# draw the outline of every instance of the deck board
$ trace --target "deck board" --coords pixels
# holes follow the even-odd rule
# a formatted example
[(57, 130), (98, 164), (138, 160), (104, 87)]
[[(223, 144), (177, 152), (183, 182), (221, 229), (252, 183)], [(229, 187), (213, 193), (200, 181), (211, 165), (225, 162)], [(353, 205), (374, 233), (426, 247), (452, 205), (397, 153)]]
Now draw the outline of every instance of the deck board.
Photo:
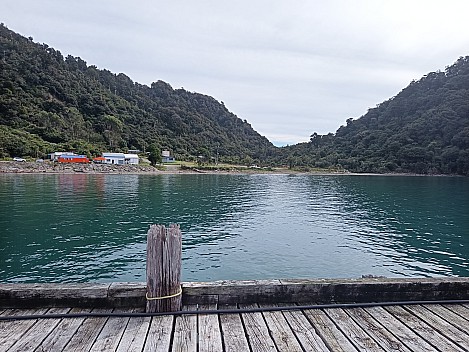
[(390, 313), (382, 307), (373, 307), (371, 308), (365, 308), (365, 310), (377, 320), (382, 322), (386, 322), (385, 327), (403, 343), (407, 347), (413, 351), (437, 351), (437, 349), (435, 348), (425, 340), (420, 337), (415, 331), (410, 328), (403, 322), (397, 319), (394, 319), (392, 314)]
[[(303, 351), (302, 350), (301, 346), (293, 331), (289, 325), (285, 317), (281, 311), (274, 311), (270, 312), (263, 312), (264, 319), (268, 327), (270, 334), (276, 345), (277, 349), (281, 351), (299, 352)], [(272, 305), (262, 304), (261, 307), (278, 306), (276, 305)]]
[(436, 331), (424, 321), (414, 315), (403, 307), (399, 306), (393, 306), (384, 308), (389, 312), (395, 317), (406, 324), (409, 328), (416, 332), (420, 337), (441, 351), (446, 351), (463, 352), (463, 349), (460, 348), (442, 334)]
[[(144, 317), (86, 317), (0, 321), (0, 351), (141, 351), (295, 351), (367, 351), (394, 350), (405, 351), (469, 351), (469, 310), (467, 305), (458, 304), (372, 307), (360, 308), (338, 308), (210, 314), (203, 314), (204, 309), (217, 309), (215, 304), (196, 306), (183, 306), (184, 310), (201, 310), (199, 314)], [(85, 312), (90, 310), (79, 308), (45, 308), (41, 309), (5, 309), (0, 311), (2, 316)], [(264, 304), (238, 305), (220, 305), (218, 309), (269, 307)], [(108, 313), (112, 309), (96, 309), (92, 312)], [(122, 309), (122, 312), (136, 312), (140, 309)]]
[[(254, 313), (243, 313), (241, 314), (246, 333), (249, 343), (252, 352), (263, 351), (278, 351), (274, 341), (270, 335), (268, 327), (261, 313), (259, 311)], [(243, 304), (238, 306), (243, 309), (258, 308), (258, 306), (254, 304)]]
[(340, 330), (336, 325), (324, 311), (319, 309), (315, 310), (311, 309), (312, 310), (305, 310), (305, 314), (318, 331), (318, 333), (325, 342), (330, 349), (334, 351), (341, 351), (345, 352), (358, 351), (355, 347), (350, 341)]
[[(107, 320), (101, 331), (97, 337), (90, 351), (91, 352), (111, 352), (116, 351), (118, 347), (123, 334), (127, 325), (129, 321), (129, 317), (111, 317), (107, 319)], [(118, 313), (124, 312), (122, 309), (112, 311)]]
[(420, 305), (416, 306), (410, 306), (406, 308), (421, 319), (425, 321), (437, 331), (443, 333), (449, 339), (462, 348), (467, 351), (469, 351), (469, 336), (464, 332), (453, 325), (449, 322), (439, 316), (431, 310), (433, 306), (429, 304), (428, 308)]
[[(149, 330), (151, 319), (150, 317), (135, 317), (130, 319), (127, 325), (120, 342), (118, 348), (115, 350), (118, 352), (140, 352), (143, 350), (147, 333)], [(138, 312), (144, 309), (132, 309), (131, 312)]]
[(375, 319), (367, 312), (362, 308), (351, 308), (346, 310), (347, 314), (371, 337), (386, 351), (395, 350), (406, 352), (410, 352), (412, 351), (408, 348), (397, 338), (385, 328), (387, 322), (381, 322)]
[(358, 350), (362, 351), (366, 351), (375, 352), (384, 351), (368, 334), (366, 330), (362, 329), (352, 318), (351, 320), (349, 316), (343, 309), (337, 308), (339, 309), (330, 308), (332, 309), (324, 309), (325, 313), (334, 321), (343, 334), (347, 336), (347, 337)]
[[(106, 317), (92, 317), (84, 320), (74, 335), (73, 335), (64, 349), (65, 351), (82, 352), (89, 351), (94, 343), (96, 338), (100, 333), (108, 318)], [(100, 313), (110, 313), (113, 309), (93, 309), (92, 313), (93, 312)]]
[(295, 334), (302, 347), (305, 351), (309, 351), (322, 352), (329, 351), (329, 349), (321, 338), (316, 331), (314, 327), (308, 320), (303, 312), (299, 311), (284, 311), (283, 313), (290, 326), (292, 330)]
[(169, 351), (171, 339), (173, 328), (174, 316), (158, 316), (156, 317), (152, 317), (149, 326), (144, 346), (144, 352), (158, 352)]
[[(244, 329), (240, 314), (219, 314), (220, 323), (222, 331), (222, 337), (224, 344), (225, 350), (226, 352), (249, 351), (249, 346), (247, 338)], [(229, 309), (234, 309), (238, 308), (234, 305), (223, 305), (220, 309), (228, 310)]]
[[(60, 351), (64, 350), (65, 346), (78, 329), (85, 319), (86, 318), (69, 318), (65, 319), (61, 319), (57, 326), (38, 347), (37, 350), (41, 351)], [(78, 308), (74, 308), (69, 311), (69, 313), (77, 313), (90, 312), (91, 309)]]
[[(222, 343), (222, 339), (220, 326), (219, 319), (219, 315), (211, 314), (213, 315), (198, 315), (198, 332), (199, 348), (199, 352), (217, 352), (223, 350)], [(213, 310), (217, 309), (216, 305), (200, 305), (199, 308), (201, 310)]]
[[(34, 326), (37, 320), (20, 320), (16, 321), (0, 321), (0, 351), (6, 351), (12, 346), (33, 326)], [(11, 310), (6, 310), (3, 315), (8, 316), (15, 316), (25, 315), (42, 314), (46, 313), (47, 309), (30, 309), (26, 310), (16, 309)]]
[[(184, 351), (195, 352), (197, 351), (197, 338), (198, 334), (197, 327), (197, 315), (188, 314), (188, 315), (177, 316), (175, 322), (174, 333), (173, 346), (172, 350), (184, 352)], [(193, 305), (183, 307), (183, 310), (196, 310), (196, 306)]]

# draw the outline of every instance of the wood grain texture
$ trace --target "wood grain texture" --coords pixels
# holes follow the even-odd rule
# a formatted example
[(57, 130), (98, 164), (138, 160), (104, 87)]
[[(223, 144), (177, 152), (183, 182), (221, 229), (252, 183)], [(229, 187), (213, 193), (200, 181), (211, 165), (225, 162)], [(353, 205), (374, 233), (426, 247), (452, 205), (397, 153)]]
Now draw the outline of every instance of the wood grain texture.
[[(0, 321), (0, 351), (6, 351), (20, 339), (24, 334), (28, 332), (30, 328), (36, 324), (37, 320), (15, 320), (11, 321)], [(23, 309), (15, 309), (5, 312), (4, 316), (14, 316), (40, 314), (44, 314), (48, 309), (33, 309), (29, 310)]]
[[(241, 315), (250, 346), (252, 352), (263, 351), (277, 351), (277, 349), (274, 341), (270, 335), (268, 327), (261, 313), (242, 313)], [(256, 305), (239, 305), (240, 308), (254, 308), (259, 307)]]
[(324, 311), (335, 323), (339, 328), (342, 332), (354, 345), (358, 350), (363, 351), (375, 352), (384, 351), (384, 349), (377, 344), (367, 333), (367, 332), (360, 327), (343, 309), (337, 308), (332, 309), (324, 309)]
[(420, 337), (416, 332), (409, 328), (407, 324), (396, 319), (393, 319), (391, 314), (388, 311), (381, 307), (374, 307), (370, 308), (364, 308), (367, 312), (377, 320), (381, 322), (386, 322), (385, 327), (403, 343), (407, 347), (413, 351), (437, 351), (434, 347), (425, 340)]
[(465, 350), (469, 352), (469, 339), (467, 334), (463, 331), (452, 324), (432, 311), (434, 305), (429, 305), (428, 308), (419, 305), (417, 306), (409, 306), (405, 308), (434, 328), (436, 331), (443, 332), (446, 337)]
[[(293, 331), (290, 327), (282, 312), (280, 311), (276, 311), (268, 312), (262, 312), (265, 321), (267, 325), (271, 336), (275, 343), (278, 350), (283, 351), (289, 351), (293, 352), (298, 351), (298, 352), (302, 351), (301, 346)], [(276, 307), (279, 305), (260, 304), (260, 307)]]
[(146, 267), (147, 287), (147, 293), (150, 298), (146, 304), (146, 312), (164, 312), (179, 311), (181, 308), (181, 294), (175, 297), (162, 299), (150, 299), (153, 298), (159, 298), (173, 295), (180, 291), (181, 279), (182, 243), (182, 236), (179, 225), (171, 224), (168, 229), (162, 225), (151, 225), (147, 235), (147, 263)]
[(150, 324), (143, 351), (148, 352), (165, 352), (169, 351), (172, 332), (173, 330), (173, 326), (174, 316), (159, 316), (157, 317), (152, 317)]
[(410, 352), (412, 351), (408, 348), (398, 339), (385, 328), (387, 321), (380, 321), (376, 320), (362, 308), (349, 308), (345, 310), (349, 316), (371, 337), (385, 350), (388, 351), (396, 350), (404, 352)]
[[(143, 349), (151, 321), (151, 317), (132, 317), (129, 321), (123, 334), (120, 342), (116, 352), (141, 352)], [(139, 312), (142, 310), (133, 308), (129, 312)]]
[(327, 347), (324, 342), (306, 317), (301, 311), (284, 311), (283, 313), (291, 328), (294, 333), (298, 339), (304, 351), (310, 351), (321, 352), (330, 351)]
[[(64, 351), (83, 352), (88, 352), (91, 348), (96, 338), (100, 333), (108, 318), (106, 317), (92, 317), (86, 319), (80, 326), (76, 332), (72, 337), (69, 342), (65, 347)], [(112, 311), (111, 309), (95, 309), (91, 312), (102, 313), (108, 313)]]
[[(90, 351), (91, 352), (114, 352), (117, 348), (129, 320), (129, 317), (109, 317), (106, 322), (96, 339)], [(122, 309), (117, 309), (112, 312), (118, 313), (123, 312)]]
[(398, 306), (393, 306), (384, 308), (391, 313), (394, 318), (395, 319), (402, 322), (416, 333), (422, 339), (426, 341), (436, 348), (440, 351), (451, 352), (451, 351), (458, 352), (462, 352), (463, 350), (447, 338), (442, 334), (441, 334), (430, 326), (423, 320), (422, 320), (407, 310), (402, 307)]
[[(222, 332), (223, 339), (226, 352), (249, 351), (249, 346), (247, 338), (244, 329), (240, 314), (232, 313), (234, 314), (220, 314), (219, 316)], [(219, 309), (237, 309), (236, 305), (224, 305), (219, 307)]]
[(337, 327), (334, 323), (327, 315), (324, 311), (318, 309), (316, 310), (305, 310), (304, 313), (322, 339), (330, 350), (335, 351), (349, 352), (358, 350), (355, 347), (341, 331)]
[[(206, 315), (202, 314), (198, 316), (198, 330), (199, 352), (217, 352), (223, 350), (222, 338), (221, 333), (219, 318), (218, 314), (212, 314)], [(214, 305), (200, 305), (198, 310), (216, 310), (218, 306)]]
[[(176, 318), (173, 336), (173, 342), (172, 351), (179, 351), (183, 352), (187, 351), (196, 352), (197, 350), (198, 337), (197, 320), (197, 316), (190, 314), (178, 316)], [(195, 310), (198, 308), (195, 306), (184, 306), (183, 310)]]

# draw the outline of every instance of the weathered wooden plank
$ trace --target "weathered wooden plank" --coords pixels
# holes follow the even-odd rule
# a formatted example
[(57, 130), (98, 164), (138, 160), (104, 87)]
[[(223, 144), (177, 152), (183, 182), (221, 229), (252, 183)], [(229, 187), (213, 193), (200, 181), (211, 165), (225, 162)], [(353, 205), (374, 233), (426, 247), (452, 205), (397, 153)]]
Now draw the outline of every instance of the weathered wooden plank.
[[(110, 352), (114, 352), (117, 348), (129, 320), (129, 317), (109, 317), (101, 331), (97, 337), (90, 351), (103, 352), (107, 351)], [(112, 312), (120, 313), (125, 311), (123, 310), (124, 309), (116, 309)]]
[[(22, 337), (38, 320), (16, 320), (14, 321), (0, 321), (0, 351), (6, 351)], [(48, 309), (33, 309), (29, 310), (23, 309), (14, 309), (12, 310), (8, 310), (2, 315), (9, 316), (16, 316), (36, 314), (44, 314)]]
[(107, 305), (109, 301), (107, 297), (108, 293), (109, 284), (44, 284), (0, 284), (0, 307), (22, 308), (57, 307), (68, 307), (91, 306), (98, 307)]
[(378, 321), (387, 329), (393, 334), (405, 345), (410, 349), (414, 351), (436, 351), (436, 349), (426, 341), (424, 340), (411, 329), (405, 323), (400, 321), (393, 318), (393, 315), (383, 308), (381, 307), (374, 307), (370, 308), (364, 308), (365, 311)]
[(447, 321), (439, 316), (433, 313), (428, 309), (424, 307), (419, 305), (420, 306), (406, 306), (407, 311), (408, 310), (431, 326), (459, 346), (469, 352), (469, 340), (466, 334), (461, 330), (457, 328)]
[[(244, 323), (245, 329), (251, 349), (251, 351), (255, 352), (260, 351), (277, 351), (277, 349), (274, 341), (271, 337), (267, 326), (261, 313), (249, 312), (251, 313), (241, 313), (242, 319)], [(243, 309), (257, 308), (257, 305), (242, 304), (238, 306)]]
[(384, 308), (394, 316), (397, 319), (402, 322), (420, 336), (420, 338), (428, 342), (440, 351), (444, 351), (449, 352), (453, 351), (456, 352), (460, 352), (464, 351), (444, 336), (439, 333), (427, 324), (422, 320), (405, 309), (401, 306), (391, 306)]
[[(249, 346), (242, 322), (240, 314), (220, 314), (219, 317), (220, 322), (222, 331), (223, 340), (226, 352), (249, 351)], [(236, 305), (224, 305), (219, 307), (219, 309), (237, 309)]]
[[(59, 323), (61, 319), (38, 319), (34, 325), (24, 334), (21, 337), (10, 349), (10, 351), (34, 351), (48, 335)], [(71, 308), (51, 308), (44, 314), (66, 314)]]
[(383, 349), (348, 315), (343, 309), (337, 308), (331, 309), (324, 309), (324, 311), (334, 322), (339, 328), (348, 338), (355, 346), (358, 350), (363, 351), (383, 351)]
[[(188, 315), (184, 315), (176, 317), (173, 338), (172, 351), (182, 351), (180, 352), (189, 351), (197, 351), (197, 315)], [(196, 310), (196, 306), (188, 305), (183, 307), (183, 310)]]
[[(296, 351), (300, 352), (302, 349), (293, 331), (290, 327), (285, 317), (281, 311), (262, 312), (265, 321), (269, 330), (270, 334), (274, 341), (278, 350), (281, 351), (288, 351), (292, 352)], [(273, 305), (261, 304), (260, 307), (268, 307), (279, 306), (277, 305)]]
[(223, 281), (207, 282), (200, 283), (188, 282), (183, 282), (183, 304), (205, 304), (209, 303), (228, 304), (246, 303), (269, 302), (281, 291), (278, 290), (281, 285), (279, 280), (252, 280), (246, 281), (224, 280)]
[[(151, 320), (151, 317), (132, 317), (129, 321), (123, 334), (120, 342), (116, 352), (140, 352), (143, 350), (147, 333), (148, 332)], [(135, 308), (130, 310), (130, 312), (141, 312), (144, 308), (141, 309)]]
[(362, 279), (320, 279), (284, 280), (218, 281), (210, 283), (183, 283), (184, 291), (183, 303), (197, 304), (206, 301), (204, 297), (209, 294), (211, 297), (218, 296), (218, 304), (298, 302), (303, 303), (313, 302), (365, 302), (450, 299), (465, 299), (469, 291), (469, 278), (364, 278)]
[(469, 320), (469, 309), (468, 309), (462, 305), (458, 304), (446, 304), (442, 306), (458, 314), (467, 320)]
[[(440, 305), (433, 304), (435, 305), (425, 305), (425, 307), (445, 320), (453, 325), (466, 334), (469, 340), (469, 334), (468, 336), (469, 328), (469, 320), (468, 320), (461, 316), (457, 313)], [(468, 316), (469, 318), (469, 313)]]
[(313, 310), (304, 310), (304, 313), (326, 345), (327, 345), (330, 350), (335, 351), (344, 351), (342, 352), (358, 351), (355, 347), (341, 331), (337, 327), (331, 319), (327, 316), (325, 312), (319, 309)]
[[(85, 319), (76, 332), (71, 338), (69, 342), (63, 350), (68, 351), (84, 352), (90, 350), (96, 338), (100, 333), (108, 318), (106, 317), (92, 317)], [(98, 308), (100, 309), (93, 309), (92, 313), (93, 312), (100, 313), (108, 313), (112, 311), (111, 309)]]
[(408, 348), (392, 334), (379, 322), (371, 317), (364, 309), (360, 308), (347, 308), (346, 311), (349, 316), (370, 336), (386, 351), (396, 350), (406, 352), (412, 351)]
[[(198, 330), (199, 352), (218, 352), (223, 350), (222, 339), (219, 320), (219, 316), (215, 314), (205, 315), (201, 313), (198, 317)], [(198, 310), (213, 310), (217, 309), (217, 305), (200, 305)]]
[(168, 352), (170, 348), (170, 344), (172, 331), (173, 327), (174, 316), (159, 316), (155, 317), (152, 317), (144, 347), (144, 352)]
[(108, 298), (109, 302), (112, 307), (145, 307), (146, 301), (146, 282), (116, 282), (115, 283), (111, 283), (108, 289)]
[(288, 323), (298, 339), (304, 351), (311, 351), (324, 352), (329, 351), (329, 349), (306, 317), (301, 311), (284, 311), (283, 313)]
[[(71, 338), (75, 333), (86, 318), (68, 318), (64, 319), (61, 319), (57, 326), (38, 347), (37, 350), (42, 351), (62, 351)], [(84, 308), (74, 308), (68, 312), (69, 314), (90, 312), (92, 309)]]

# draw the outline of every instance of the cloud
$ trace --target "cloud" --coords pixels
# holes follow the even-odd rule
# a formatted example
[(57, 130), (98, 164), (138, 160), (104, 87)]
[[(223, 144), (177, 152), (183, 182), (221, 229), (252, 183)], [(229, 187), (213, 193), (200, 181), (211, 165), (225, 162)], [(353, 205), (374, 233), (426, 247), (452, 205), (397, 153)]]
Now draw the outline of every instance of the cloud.
[(468, 55), (469, 41), (466, 31), (469, 3), (464, 0), (430, 1), (343, 0), (319, 1), (295, 0), (290, 2), (276, 1), (242, 0), (230, 3), (204, 0), (193, 2), (174, 0), (170, 2), (108, 0), (71, 2), (48, 0), (39, 2), (31, 0), (3, 0), (3, 21), (10, 28), (56, 48), (66, 55), (80, 56), (90, 64), (116, 72), (123, 72), (135, 81), (146, 84), (162, 79), (173, 86), (214, 96), (242, 119), (247, 119), (257, 131), (280, 144), (291, 144), (308, 140), (310, 134), (334, 132), (348, 117), (360, 117), (371, 107), (395, 95), (412, 80), (451, 64), (460, 56)]

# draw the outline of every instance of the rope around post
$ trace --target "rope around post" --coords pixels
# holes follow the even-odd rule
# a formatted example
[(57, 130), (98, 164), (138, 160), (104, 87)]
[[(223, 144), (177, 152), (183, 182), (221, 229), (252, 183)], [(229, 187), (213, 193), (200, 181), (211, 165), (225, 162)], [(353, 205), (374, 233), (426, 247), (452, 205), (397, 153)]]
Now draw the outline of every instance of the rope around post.
[(155, 300), (159, 300), (173, 298), (178, 296), (182, 294), (182, 287), (180, 284), (178, 292), (174, 294), (165, 296), (157, 297), (148, 297), (148, 292), (146, 292), (146, 298), (148, 301)]

